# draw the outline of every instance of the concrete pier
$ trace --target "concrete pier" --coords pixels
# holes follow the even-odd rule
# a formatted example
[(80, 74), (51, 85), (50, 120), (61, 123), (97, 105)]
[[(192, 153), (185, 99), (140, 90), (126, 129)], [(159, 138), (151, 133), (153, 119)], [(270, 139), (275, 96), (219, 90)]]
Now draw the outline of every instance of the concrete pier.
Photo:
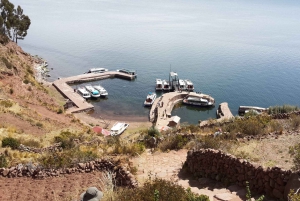
[[(224, 102), (220, 104), (216, 112), (217, 118), (219, 118), (214, 121), (211, 122), (213, 123), (217, 123), (227, 121), (231, 121), (231, 120), (234, 116), (232, 114), (230, 110), (227, 102)], [(200, 127), (210, 126), (208, 125), (210, 125), (210, 121), (208, 120), (204, 120), (206, 121), (201, 121), (199, 125), (200, 125)]]
[(156, 99), (152, 106), (149, 114), (149, 118), (151, 122), (156, 123), (156, 127), (160, 130), (163, 126), (167, 126), (172, 118), (171, 117), (171, 113), (173, 108), (178, 102), (182, 101), (185, 96), (189, 94), (188, 92), (180, 92), (176, 91), (178, 92), (172, 92), (163, 94), (162, 96)]
[(79, 83), (97, 80), (116, 77), (125, 79), (132, 80), (136, 77), (135, 76), (115, 71), (107, 71), (109, 72), (99, 73), (90, 73), (64, 78), (59, 79), (53, 82), (53, 84), (62, 95), (72, 101), (76, 107), (71, 108), (66, 112), (73, 113), (80, 112), (89, 110), (94, 108), (94, 106), (86, 101), (85, 99), (76, 92), (74, 92), (74, 89), (67, 84)]

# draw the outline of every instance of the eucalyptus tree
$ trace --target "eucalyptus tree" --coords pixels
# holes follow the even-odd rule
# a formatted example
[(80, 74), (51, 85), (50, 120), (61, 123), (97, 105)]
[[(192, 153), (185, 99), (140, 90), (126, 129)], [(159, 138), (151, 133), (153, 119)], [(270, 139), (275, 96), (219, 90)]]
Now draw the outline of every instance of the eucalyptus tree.
[(26, 15), (23, 14), (23, 9), (19, 6), (15, 9), (13, 4), (8, 1), (10, 0), (1, 0), (0, 5), (1, 18), (0, 19), (0, 33), (1, 33), (8, 36), (9, 38), (17, 43), (18, 39), (24, 39), (27, 34), (27, 30), (29, 29), (31, 23), (30, 18)]

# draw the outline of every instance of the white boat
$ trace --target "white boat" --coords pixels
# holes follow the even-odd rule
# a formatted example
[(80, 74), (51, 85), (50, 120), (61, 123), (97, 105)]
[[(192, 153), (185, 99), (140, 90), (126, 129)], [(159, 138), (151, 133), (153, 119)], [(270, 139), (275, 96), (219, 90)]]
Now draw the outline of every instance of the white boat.
[(179, 90), (184, 91), (186, 90), (186, 84), (184, 80), (180, 79), (179, 80)]
[(150, 92), (149, 92), (145, 101), (144, 102), (144, 106), (151, 106), (155, 100), (157, 96), (156, 93)]
[(98, 92), (99, 90), (100, 96), (105, 97), (109, 94), (108, 93), (101, 85), (95, 85), (93, 86)]
[(91, 96), (89, 92), (83, 87), (79, 87), (78, 89), (77, 87), (77, 91), (83, 98), (87, 99), (92, 97)]
[(163, 87), (164, 92), (165, 91), (169, 91), (171, 88), (169, 82), (165, 80), (162, 81)]
[(163, 89), (162, 80), (160, 79), (156, 79), (156, 85), (155, 89), (158, 91)]
[(116, 70), (119, 72), (120, 72), (131, 75), (136, 77), (137, 75), (135, 70), (121, 69)]
[(123, 133), (127, 128), (129, 125), (129, 124), (122, 122), (116, 122), (111, 129), (110, 134), (112, 136), (119, 135)]
[(100, 93), (90, 85), (88, 85), (84, 87), (87, 89), (85, 90), (89, 91), (92, 97), (96, 98), (100, 97)]
[(189, 91), (194, 91), (194, 86), (192, 82), (193, 81), (191, 81), (187, 79), (185, 80), (184, 80), (186, 84), (186, 90)]
[(103, 73), (108, 71), (108, 69), (104, 68), (92, 68), (86, 73)]
[(191, 92), (183, 99), (183, 103), (185, 104), (204, 107), (209, 107), (214, 105), (215, 103), (215, 99), (210, 96), (205, 94), (199, 93)]

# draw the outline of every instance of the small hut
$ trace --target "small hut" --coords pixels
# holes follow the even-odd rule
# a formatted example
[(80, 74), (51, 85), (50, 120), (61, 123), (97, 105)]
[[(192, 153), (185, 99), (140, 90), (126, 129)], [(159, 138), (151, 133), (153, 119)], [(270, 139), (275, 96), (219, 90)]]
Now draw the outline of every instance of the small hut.
[(169, 122), (168, 125), (170, 127), (175, 127), (179, 126), (180, 122), (180, 117), (178, 116), (173, 116)]

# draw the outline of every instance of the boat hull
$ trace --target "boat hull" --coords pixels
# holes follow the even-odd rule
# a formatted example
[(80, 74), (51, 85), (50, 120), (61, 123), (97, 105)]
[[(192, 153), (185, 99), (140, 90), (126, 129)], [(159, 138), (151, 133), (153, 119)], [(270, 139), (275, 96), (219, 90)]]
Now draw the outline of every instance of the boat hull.
[(200, 107), (210, 107), (214, 106), (214, 103), (209, 103), (211, 102), (207, 103), (199, 102), (200, 103), (190, 102), (184, 99), (183, 102), (184, 104), (189, 105)]

